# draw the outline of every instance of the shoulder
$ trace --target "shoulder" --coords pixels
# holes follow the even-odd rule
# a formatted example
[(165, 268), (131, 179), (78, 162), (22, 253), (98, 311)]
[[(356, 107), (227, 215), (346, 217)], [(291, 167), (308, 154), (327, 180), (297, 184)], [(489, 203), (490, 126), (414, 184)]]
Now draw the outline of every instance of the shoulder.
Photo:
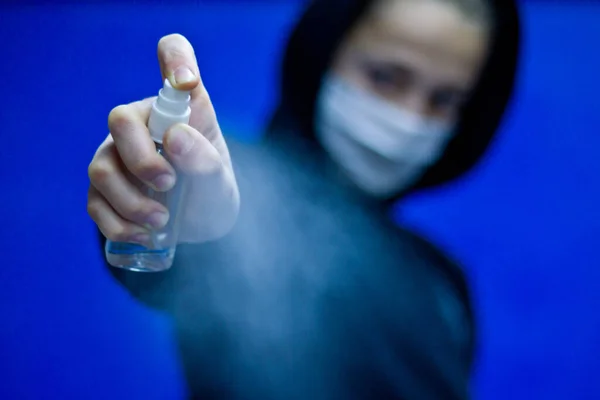
[(438, 315), (439, 326), (448, 335), (448, 339), (460, 349), (462, 355), (471, 363), (473, 355), (476, 337), (475, 326), (475, 318), (468, 279), (461, 265), (454, 259), (424, 236), (413, 231), (398, 226), (398, 234), (402, 235), (407, 243), (426, 267), (428, 276), (432, 286), (431, 299), (435, 311)]
[(467, 283), (463, 268), (460, 263), (430, 240), (421, 234), (401, 226), (396, 226), (397, 235), (402, 236), (404, 241), (418, 254), (420, 258), (424, 259), (461, 292), (468, 292)]

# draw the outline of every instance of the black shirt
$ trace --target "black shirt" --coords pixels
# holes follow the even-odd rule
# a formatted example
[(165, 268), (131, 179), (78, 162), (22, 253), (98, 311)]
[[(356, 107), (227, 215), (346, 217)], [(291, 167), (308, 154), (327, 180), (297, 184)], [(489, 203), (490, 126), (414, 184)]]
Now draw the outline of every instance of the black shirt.
[(287, 139), (246, 146), (229, 140), (241, 196), (240, 218), (233, 231), (223, 239), (200, 245), (182, 245), (178, 247), (174, 267), (163, 273), (145, 274), (109, 268), (116, 278), (137, 298), (152, 306), (165, 310), (173, 317), (186, 378), (194, 399), (255, 399), (467, 399), (473, 343), (473, 322), (464, 278), (457, 266), (424, 240), (392, 223), (381, 205), (363, 197), (336, 177), (322, 154), (300, 139)]

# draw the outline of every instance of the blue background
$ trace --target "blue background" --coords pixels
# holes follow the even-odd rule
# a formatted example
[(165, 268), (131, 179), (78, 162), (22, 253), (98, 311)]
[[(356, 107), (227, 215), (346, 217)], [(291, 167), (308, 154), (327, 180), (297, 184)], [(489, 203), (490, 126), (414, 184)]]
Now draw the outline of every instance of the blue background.
[[(203, 75), (226, 132), (255, 139), (273, 104), (281, 48), (302, 2), (186, 2), (174, 7), (160, 1), (68, 4), (12, 1), (0, 4), (0, 169), (2, 196), (0, 203), (0, 399), (179, 399), (186, 393), (167, 318), (132, 301), (122, 289), (113, 283), (102, 266), (93, 226), (86, 213), (87, 165), (106, 132), (106, 117), (113, 106), (155, 94), (161, 83), (155, 57), (157, 40), (166, 33), (181, 32), (194, 43)], [(596, 104), (599, 88), (600, 5), (595, 2), (523, 2), (524, 30), (523, 59), (517, 93), (499, 137), (479, 168), (459, 183), (408, 199), (402, 218), (465, 263), (477, 301), (481, 343), (474, 390), (480, 399), (600, 399), (600, 252), (600, 179), (600, 114)]]

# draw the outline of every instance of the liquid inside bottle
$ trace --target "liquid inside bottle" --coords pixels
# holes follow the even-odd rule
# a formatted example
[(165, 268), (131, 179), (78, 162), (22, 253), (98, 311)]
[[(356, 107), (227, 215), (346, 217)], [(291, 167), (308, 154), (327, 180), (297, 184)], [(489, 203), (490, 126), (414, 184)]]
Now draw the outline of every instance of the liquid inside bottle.
[[(133, 271), (146, 272), (157, 272), (169, 269), (173, 263), (177, 244), (181, 215), (180, 211), (185, 190), (185, 180), (178, 177), (175, 185), (169, 192), (158, 192), (140, 183), (140, 188), (146, 191), (147, 196), (164, 205), (169, 211), (169, 221), (163, 229), (151, 231), (150, 241), (146, 246), (136, 243), (114, 242), (107, 239), (105, 247), (105, 255), (108, 263), (113, 266)], [(163, 147), (157, 143), (157, 152), (163, 156)]]
[[(179, 176), (174, 188), (167, 192), (156, 192), (131, 176), (132, 181), (137, 181), (139, 189), (149, 197), (163, 204), (169, 210), (169, 221), (163, 229), (152, 231), (150, 243), (143, 245), (132, 243), (118, 243), (107, 240), (105, 248), (105, 255), (108, 263), (113, 266), (133, 271), (150, 272), (164, 271), (172, 266), (178, 240), (180, 220), (180, 211), (186, 188), (185, 179)], [(168, 79), (164, 79), (162, 88), (153, 104), (148, 121), (148, 129), (150, 136), (155, 142), (157, 151), (161, 156), (165, 156), (162, 143), (165, 132), (176, 123), (189, 123), (190, 113), (190, 92), (177, 90), (172, 87)]]

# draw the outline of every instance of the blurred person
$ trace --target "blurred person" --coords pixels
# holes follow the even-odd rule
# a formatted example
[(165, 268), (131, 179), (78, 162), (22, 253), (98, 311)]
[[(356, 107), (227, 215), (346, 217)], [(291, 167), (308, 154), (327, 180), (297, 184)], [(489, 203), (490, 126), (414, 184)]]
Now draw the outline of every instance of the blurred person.
[(160, 191), (168, 190), (182, 175), (191, 181), (175, 263), (170, 270), (158, 273), (142, 273), (107, 267), (137, 300), (171, 314), (192, 398), (261, 399), (467, 399), (475, 347), (475, 325), (465, 277), (457, 264), (427, 241), (389, 220), (389, 205), (408, 193), (450, 182), (468, 172), (481, 157), (497, 129), (512, 92), (518, 53), (519, 30), (516, 6), (512, 1), (460, 0), (317, 0), (310, 2), (291, 35), (283, 61), (280, 101), (263, 139), (254, 145), (223, 137), (206, 88), (202, 84), (192, 45), (181, 35), (169, 35), (158, 41), (160, 71), (178, 89), (192, 90), (192, 116), (189, 125), (174, 125), (166, 134), (164, 143), (170, 163), (157, 155), (145, 125), (152, 98), (117, 107), (109, 115), (110, 134), (99, 147), (89, 167), (90, 181), (88, 211), (102, 233), (101, 239), (146, 243), (149, 225), (160, 226), (166, 223), (165, 207), (143, 196), (137, 188), (140, 181)]

